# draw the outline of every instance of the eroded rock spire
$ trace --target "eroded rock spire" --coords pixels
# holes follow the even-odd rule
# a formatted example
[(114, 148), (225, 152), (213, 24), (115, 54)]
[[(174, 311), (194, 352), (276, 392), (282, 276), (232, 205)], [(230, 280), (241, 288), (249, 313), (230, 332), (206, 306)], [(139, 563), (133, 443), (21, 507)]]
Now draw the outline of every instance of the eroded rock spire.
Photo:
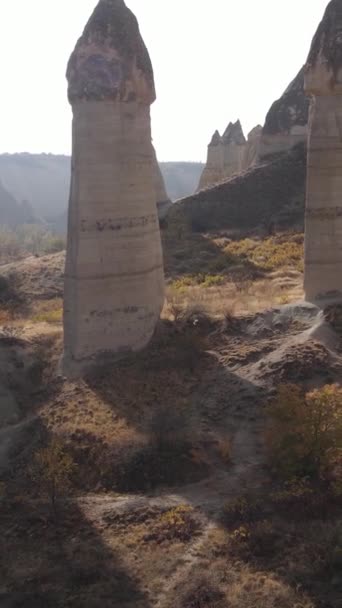
[(156, 203), (156, 159), (151, 140), (150, 105), (155, 99), (153, 71), (149, 55), (139, 31), (138, 22), (123, 0), (100, 0), (85, 28), (69, 61), (67, 72), (69, 98), (73, 111), (73, 135), (72, 172), (65, 281), (64, 318), (64, 368), (66, 373), (76, 373), (107, 356), (120, 355), (141, 349), (149, 342), (158, 321), (164, 298), (164, 284), (162, 254)]
[(342, 294), (342, 0), (331, 0), (314, 38), (307, 62), (305, 76), (305, 88), (307, 93), (313, 96), (310, 113), (308, 149), (308, 166), (305, 243), (305, 277), (304, 284), (306, 296), (309, 300), (332, 293)]
[(200, 190), (226, 179), (239, 172), (244, 168), (244, 159), (246, 144), (246, 140), (242, 128), (240, 120), (238, 120), (234, 123), (230, 122), (221, 137), (218, 131), (215, 132), (208, 146), (208, 151), (207, 162), (200, 179), (198, 189)]

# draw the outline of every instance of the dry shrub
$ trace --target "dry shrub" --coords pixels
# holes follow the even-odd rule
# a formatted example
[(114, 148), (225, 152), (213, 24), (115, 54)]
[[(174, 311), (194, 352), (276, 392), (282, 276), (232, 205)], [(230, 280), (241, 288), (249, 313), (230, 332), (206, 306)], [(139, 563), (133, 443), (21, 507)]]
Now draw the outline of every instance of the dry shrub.
[(287, 519), (301, 520), (312, 519), (325, 519), (333, 514), (341, 499), (334, 490), (334, 485), (328, 486), (316, 487), (307, 480), (303, 479), (295, 479), (285, 483), (280, 489), (271, 493), (270, 500), (274, 510), (277, 514)]
[(32, 319), (33, 322), (38, 323), (43, 322), (52, 324), (61, 323), (63, 314), (62, 307), (57, 309), (43, 312), (35, 315)]
[(202, 576), (192, 577), (190, 581), (183, 586), (179, 596), (173, 604), (174, 608), (227, 608), (227, 603), (224, 594), (207, 576), (203, 575)]
[(62, 302), (60, 298), (55, 298), (53, 299), (36, 303), (34, 309), (34, 314), (32, 317), (32, 321), (36, 323), (44, 322), (53, 324), (62, 322), (63, 310)]
[(227, 307), (223, 310), (224, 330), (228, 333), (239, 333), (241, 330), (241, 319), (237, 318), (235, 314), (235, 303)]
[(261, 518), (264, 511), (262, 502), (247, 495), (243, 495), (227, 503), (224, 507), (221, 520), (224, 525), (229, 528), (235, 528), (243, 524), (254, 522)]
[(203, 305), (195, 304), (190, 304), (184, 308), (181, 316), (179, 320), (185, 326), (191, 327), (195, 327), (201, 329), (207, 330), (211, 328), (213, 324), (213, 319)]
[(270, 575), (258, 572), (249, 572), (243, 571), (240, 577), (235, 580), (230, 587), (228, 594), (228, 601), (224, 606), (231, 608), (314, 608), (314, 604), (308, 598), (285, 583)]
[(251, 524), (247, 524), (240, 526), (230, 533), (228, 548), (228, 552), (234, 557), (247, 562), (251, 562), (256, 559), (269, 559), (280, 549), (282, 542), (282, 536), (272, 521), (264, 520)]
[(153, 541), (160, 543), (167, 541), (173, 541), (188, 542), (192, 540), (199, 530), (200, 526), (198, 519), (196, 519), (194, 509), (188, 505), (180, 505), (163, 513), (156, 524), (152, 526), (152, 530), (144, 537), (144, 541)]
[(175, 290), (182, 292), (186, 291), (188, 287), (196, 286), (200, 286), (203, 288), (208, 288), (217, 286), (222, 284), (226, 281), (225, 277), (219, 274), (198, 273), (194, 275), (185, 275), (182, 277), (177, 279), (171, 283), (170, 287)]
[(247, 261), (264, 270), (274, 270), (286, 266), (294, 267), (298, 270), (303, 270), (303, 238), (293, 239), (293, 235), (285, 235), (281, 236), (274, 236), (262, 240), (248, 239), (231, 242), (225, 249), (226, 253), (235, 256), (243, 261)]
[(292, 478), (298, 476), (323, 477), (336, 465), (336, 461), (341, 453), (342, 437), (342, 389), (337, 385), (327, 385), (320, 389), (315, 390), (305, 395), (299, 386), (288, 384), (279, 387), (276, 397), (273, 402), (268, 408), (269, 421), (266, 438), (271, 466), (275, 472), (286, 478)]

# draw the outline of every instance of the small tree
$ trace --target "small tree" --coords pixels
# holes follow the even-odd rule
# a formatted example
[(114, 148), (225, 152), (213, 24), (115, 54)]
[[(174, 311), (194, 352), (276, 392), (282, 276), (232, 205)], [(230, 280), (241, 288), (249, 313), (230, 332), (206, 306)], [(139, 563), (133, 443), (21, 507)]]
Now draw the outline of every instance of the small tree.
[(55, 518), (57, 517), (57, 504), (58, 498), (61, 494), (65, 494), (70, 487), (71, 477), (75, 469), (75, 464), (71, 456), (65, 450), (63, 443), (58, 439), (53, 439), (47, 447), (40, 450), (35, 454), (33, 466), (31, 468), (31, 473), (33, 478), (36, 482), (41, 492), (48, 496), (51, 506), (52, 512)]
[(270, 419), (266, 434), (266, 439), (273, 468), (285, 477), (305, 476), (320, 477), (324, 471), (332, 467), (341, 453), (342, 441), (342, 388), (337, 385), (329, 385), (306, 394), (297, 385), (280, 385), (276, 398), (268, 408), (268, 412)]

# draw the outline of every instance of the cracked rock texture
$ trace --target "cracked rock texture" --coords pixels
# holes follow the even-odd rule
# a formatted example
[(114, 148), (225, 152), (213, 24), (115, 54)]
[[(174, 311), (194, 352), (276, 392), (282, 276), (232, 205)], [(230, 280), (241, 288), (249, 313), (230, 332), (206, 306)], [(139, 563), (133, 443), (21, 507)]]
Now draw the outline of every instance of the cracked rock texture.
[(304, 286), (307, 299), (312, 299), (332, 293), (342, 293), (342, 0), (333, 0), (329, 4), (313, 40), (307, 63), (305, 77), (305, 90), (312, 98), (309, 126), (305, 249), (305, 273)]
[(69, 210), (64, 306), (64, 370), (66, 374), (80, 373), (92, 363), (139, 350), (149, 342), (159, 318), (164, 298), (164, 281), (162, 252), (156, 202), (159, 195), (163, 200), (162, 184), (156, 173), (156, 158), (151, 139), (150, 106), (156, 98), (152, 65), (135, 17), (122, 0), (100, 0), (85, 28), (69, 61), (67, 72), (69, 98), (73, 111), (72, 177)]

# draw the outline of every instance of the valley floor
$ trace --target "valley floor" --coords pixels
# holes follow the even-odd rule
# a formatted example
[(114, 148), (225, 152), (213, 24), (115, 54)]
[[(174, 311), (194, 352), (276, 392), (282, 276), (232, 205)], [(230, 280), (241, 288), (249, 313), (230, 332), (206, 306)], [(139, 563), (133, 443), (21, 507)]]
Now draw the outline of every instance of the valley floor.
[[(338, 608), (342, 603), (340, 502), (318, 487), (292, 492), (272, 475), (265, 442), (266, 407), (279, 385), (293, 383), (307, 390), (342, 381), (342, 364), (340, 308), (326, 314), (312, 305), (291, 302), (301, 299), (301, 269), (293, 267), (287, 270), (271, 269), (266, 277), (254, 277), (241, 287), (241, 281), (209, 279), (223, 274), (188, 272), (169, 271), (168, 298), (161, 324), (150, 347), (132, 360), (95, 371), (82, 381), (70, 382), (58, 373), (62, 344), (61, 314), (62, 254), (38, 260), (27, 259), (17, 271), (17, 293), (25, 293), (26, 310), (19, 296), (16, 315), (3, 306), (0, 333), (0, 476), (0, 607), (165, 608)], [(69, 489), (61, 487), (55, 513), (31, 469), (36, 455), (54, 439), (58, 438), (74, 465)], [(260, 294), (251, 307), (252, 294)], [(228, 243), (213, 244), (222, 250)]]

